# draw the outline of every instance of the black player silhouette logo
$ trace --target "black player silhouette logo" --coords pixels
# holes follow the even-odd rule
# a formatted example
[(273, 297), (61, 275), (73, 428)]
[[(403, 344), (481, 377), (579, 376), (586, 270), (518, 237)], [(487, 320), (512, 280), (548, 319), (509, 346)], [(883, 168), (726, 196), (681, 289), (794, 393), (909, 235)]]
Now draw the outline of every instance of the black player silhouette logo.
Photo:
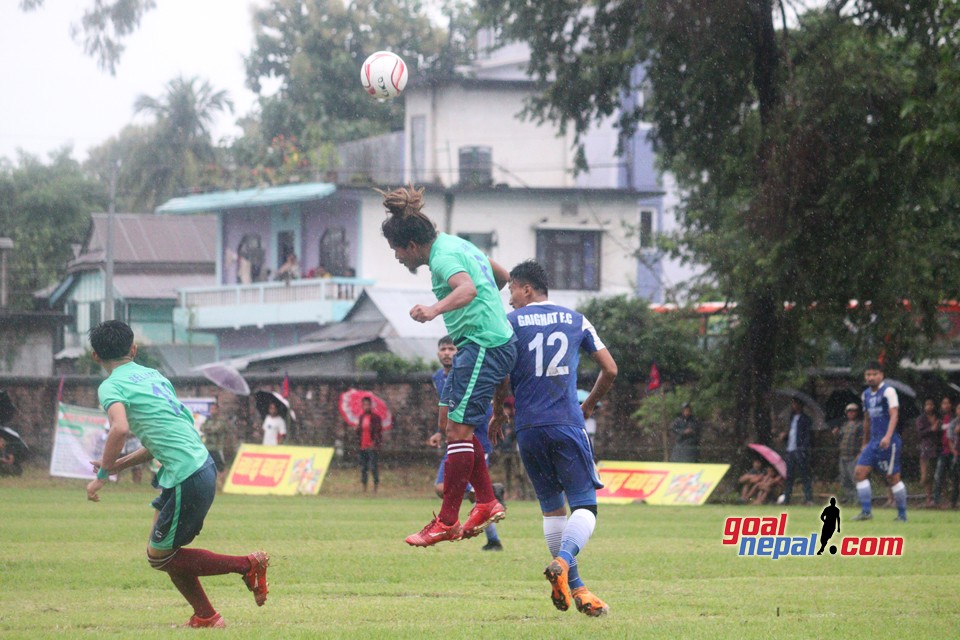
[[(825, 507), (819, 518), (823, 523), (821, 534), (821, 541), (820, 548), (817, 552), (817, 555), (822, 555), (825, 547), (827, 543), (835, 531), (840, 533), (840, 510), (836, 505), (836, 498), (830, 497), (830, 506)], [(838, 548), (834, 545), (830, 545), (830, 554), (836, 554)]]

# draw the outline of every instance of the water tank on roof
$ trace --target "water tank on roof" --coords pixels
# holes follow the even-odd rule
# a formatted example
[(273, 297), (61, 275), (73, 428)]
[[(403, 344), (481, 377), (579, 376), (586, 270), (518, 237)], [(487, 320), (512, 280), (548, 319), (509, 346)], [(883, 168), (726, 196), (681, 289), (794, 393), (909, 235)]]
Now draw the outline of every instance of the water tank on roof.
[(459, 183), (464, 186), (492, 186), (492, 148), (485, 146), (470, 146), (459, 148)]

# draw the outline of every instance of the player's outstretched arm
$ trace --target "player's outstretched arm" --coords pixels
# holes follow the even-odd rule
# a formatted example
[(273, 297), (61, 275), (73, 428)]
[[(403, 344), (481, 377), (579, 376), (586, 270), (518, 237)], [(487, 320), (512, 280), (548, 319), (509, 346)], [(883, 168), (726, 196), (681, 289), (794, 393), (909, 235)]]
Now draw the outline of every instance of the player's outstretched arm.
[(496, 285), (499, 291), (501, 290), (506, 286), (509, 281), (509, 272), (501, 265), (488, 257), (493, 273)]
[(604, 347), (590, 355), (600, 368), (600, 373), (591, 391), (588, 396), (581, 405), (581, 409), (585, 419), (590, 417), (595, 409), (597, 404), (607, 393), (610, 389), (618, 373), (618, 367), (608, 350)]

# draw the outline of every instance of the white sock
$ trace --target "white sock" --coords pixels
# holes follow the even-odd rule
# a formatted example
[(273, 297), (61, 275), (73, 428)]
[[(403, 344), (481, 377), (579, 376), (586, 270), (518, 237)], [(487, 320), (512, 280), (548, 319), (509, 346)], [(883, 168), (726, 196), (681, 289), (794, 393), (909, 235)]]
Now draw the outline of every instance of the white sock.
[(866, 479), (861, 481), (857, 482), (856, 486), (859, 500), (862, 508), (862, 512), (867, 514), (871, 513), (872, 507), (872, 490), (870, 480)]
[(591, 512), (585, 509), (576, 509), (570, 516), (565, 527), (561, 541), (561, 550), (568, 552), (571, 556), (575, 557), (586, 545), (592, 535), (596, 525), (596, 516)]
[(545, 539), (551, 559), (556, 557), (560, 549), (562, 536), (567, 523), (567, 516), (543, 516), (543, 530)]

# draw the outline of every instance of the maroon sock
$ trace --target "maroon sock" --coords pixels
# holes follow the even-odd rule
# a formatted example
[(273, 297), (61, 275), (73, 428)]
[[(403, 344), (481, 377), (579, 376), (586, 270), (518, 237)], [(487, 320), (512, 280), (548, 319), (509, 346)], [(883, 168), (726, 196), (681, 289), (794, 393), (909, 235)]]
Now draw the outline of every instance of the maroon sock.
[(217, 554), (206, 550), (193, 548), (180, 548), (168, 562), (162, 566), (162, 570), (172, 574), (187, 576), (202, 576), (219, 575), (231, 573), (246, 573), (250, 568), (250, 560), (245, 556), (234, 556)]
[(475, 463), (474, 443), (469, 440), (448, 441), (447, 456), (444, 465), (444, 486), (442, 506), (438, 517), (442, 523), (449, 525), (457, 521), (466, 486), (472, 474)]
[(194, 609), (194, 614), (201, 618), (208, 618), (216, 614), (216, 610), (212, 606), (203, 589), (197, 576), (169, 573), (171, 580), (183, 596)]
[(470, 477), (470, 483), (474, 489), (477, 504), (487, 503), (496, 499), (493, 490), (485, 458), (485, 452), (476, 435), (473, 436), (474, 454), (474, 462), (472, 475)]

